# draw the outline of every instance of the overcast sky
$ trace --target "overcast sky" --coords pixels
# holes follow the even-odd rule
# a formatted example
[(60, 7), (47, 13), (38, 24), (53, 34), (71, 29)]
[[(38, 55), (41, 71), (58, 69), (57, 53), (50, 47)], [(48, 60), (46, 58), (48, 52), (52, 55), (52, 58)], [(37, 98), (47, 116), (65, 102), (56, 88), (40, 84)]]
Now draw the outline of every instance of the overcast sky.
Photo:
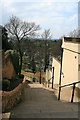
[(42, 29), (41, 32), (43, 32), (45, 28), (46, 29), (50, 28), (51, 30), (52, 35), (53, 33), (53, 38), (58, 38), (65, 34), (69, 33), (72, 30), (76, 28), (77, 28), (78, 24), (78, 1), (80, 0), (2, 0), (2, 1), (0, 5), (0, 15), (2, 14), (1, 18), (0, 19), (0, 24), (4, 25), (5, 24), (7, 23), (9, 19), (12, 14), (18, 17), (22, 20), (33, 22), (35, 22), (35, 23), (40, 25)]

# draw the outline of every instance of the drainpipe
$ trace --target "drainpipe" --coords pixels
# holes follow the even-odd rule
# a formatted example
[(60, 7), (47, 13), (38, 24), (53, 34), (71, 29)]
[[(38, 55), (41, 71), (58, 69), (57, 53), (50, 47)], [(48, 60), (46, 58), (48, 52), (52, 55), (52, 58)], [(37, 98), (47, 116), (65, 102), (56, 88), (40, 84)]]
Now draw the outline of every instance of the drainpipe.
[(61, 85), (61, 77), (62, 69), (62, 65), (63, 53), (63, 47), (62, 50), (61, 61), (60, 73), (60, 76), (59, 85)]

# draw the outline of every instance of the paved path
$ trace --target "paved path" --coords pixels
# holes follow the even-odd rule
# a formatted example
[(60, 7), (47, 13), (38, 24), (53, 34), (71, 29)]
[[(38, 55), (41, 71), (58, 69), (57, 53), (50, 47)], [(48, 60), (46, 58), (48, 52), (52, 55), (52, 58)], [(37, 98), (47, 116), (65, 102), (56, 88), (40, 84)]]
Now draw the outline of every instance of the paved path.
[(29, 84), (25, 89), (24, 100), (14, 108), (11, 112), (11, 118), (78, 118), (78, 104), (76, 103), (67, 103), (61, 102), (57, 100), (56, 96), (55, 96), (53, 91), (51, 91), (48, 89), (43, 88), (43, 86), (39, 84), (33, 83), (35, 84)]

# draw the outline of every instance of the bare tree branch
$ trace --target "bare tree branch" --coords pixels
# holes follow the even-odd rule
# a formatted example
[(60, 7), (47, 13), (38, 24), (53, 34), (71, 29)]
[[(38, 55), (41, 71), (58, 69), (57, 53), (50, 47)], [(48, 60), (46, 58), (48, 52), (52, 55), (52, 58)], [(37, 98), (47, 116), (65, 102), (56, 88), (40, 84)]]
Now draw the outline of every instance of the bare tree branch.
[(51, 39), (52, 37), (52, 33), (51, 35), (50, 29), (47, 29), (46, 31), (46, 28), (41, 36), (44, 40)]
[(9, 21), (9, 23), (5, 25), (6, 30), (7, 29), (9, 36), (16, 37), (16, 39), (18, 43), (18, 51), (19, 49), (21, 63), (20, 68), (20, 72), (21, 74), (22, 62), (22, 54), (20, 42), (22, 40), (26, 37), (26, 38), (30, 37), (35, 36), (37, 31), (40, 30), (40, 26), (35, 24), (34, 22), (30, 22), (32, 23), (28, 22), (22, 21), (18, 18), (16, 16), (12, 16)]
[(45, 72), (48, 64), (48, 59), (49, 59), (48, 55), (49, 55), (47, 47), (48, 47), (47, 39), (48, 40), (52, 38), (52, 33), (51, 35), (50, 29), (47, 29), (46, 31), (46, 28), (41, 36), (44, 41), (45, 39), (45, 56), (44, 60), (45, 64), (44, 70)]
[(80, 28), (76, 28), (78, 29), (75, 29), (68, 34), (69, 37), (76, 37), (80, 38)]

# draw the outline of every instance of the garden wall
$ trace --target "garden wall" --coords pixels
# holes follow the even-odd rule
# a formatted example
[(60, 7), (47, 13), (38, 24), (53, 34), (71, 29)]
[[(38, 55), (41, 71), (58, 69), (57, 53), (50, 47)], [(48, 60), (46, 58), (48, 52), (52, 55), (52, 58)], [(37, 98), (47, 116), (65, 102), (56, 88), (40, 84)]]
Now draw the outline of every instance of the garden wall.
[(14, 106), (18, 103), (20, 102), (22, 95), (24, 89), (26, 84), (26, 78), (24, 78), (22, 83), (19, 84), (14, 90), (7, 92), (6, 91), (2, 91), (2, 112), (6, 112), (5, 111), (10, 109), (14, 107), (12, 106)]
[(14, 71), (14, 67), (10, 58), (10, 51), (7, 51), (3, 54), (2, 59), (2, 78), (7, 78), (11, 79), (11, 78), (16, 76), (15, 69)]

